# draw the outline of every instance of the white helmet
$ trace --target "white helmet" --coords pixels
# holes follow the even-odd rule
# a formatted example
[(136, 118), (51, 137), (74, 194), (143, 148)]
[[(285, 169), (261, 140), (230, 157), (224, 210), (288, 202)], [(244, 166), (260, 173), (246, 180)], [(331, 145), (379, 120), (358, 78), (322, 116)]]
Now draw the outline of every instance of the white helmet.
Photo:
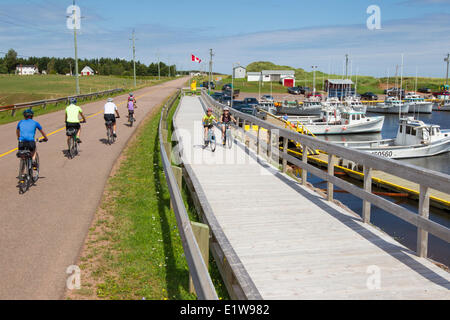
[(113, 98), (109, 98), (108, 97), (107, 102), (112, 102), (115, 100)]
[(230, 109), (227, 107), (226, 106), (223, 110), (225, 111), (229, 111)]

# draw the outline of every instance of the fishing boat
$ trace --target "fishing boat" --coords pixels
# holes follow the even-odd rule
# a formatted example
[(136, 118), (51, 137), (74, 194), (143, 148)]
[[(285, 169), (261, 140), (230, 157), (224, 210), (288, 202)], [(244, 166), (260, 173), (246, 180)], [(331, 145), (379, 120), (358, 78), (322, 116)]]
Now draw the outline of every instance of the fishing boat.
[(425, 101), (425, 99), (419, 95), (414, 92), (408, 92), (404, 99), (406, 105), (408, 105), (409, 109), (408, 113), (421, 113), (430, 114), (432, 113), (432, 109), (433, 103), (431, 102)]
[(364, 113), (366, 113), (367, 109), (367, 106), (363, 104), (360, 100), (360, 99), (355, 96), (347, 96), (344, 100), (344, 105), (354, 110), (354, 111), (358, 111)]
[(341, 111), (336, 108), (326, 108), (322, 110), (320, 117), (315, 119), (311, 118), (303, 119), (300, 117), (289, 117), (289, 122), (297, 122), (297, 126), (303, 126), (306, 130), (315, 135), (351, 134), (360, 133), (373, 133), (380, 132), (383, 126), (384, 120), (384, 116), (367, 117), (363, 112), (351, 110), (345, 111)]
[(450, 151), (450, 130), (441, 130), (439, 125), (426, 124), (422, 121), (414, 119), (414, 117), (408, 117), (399, 119), (399, 126), (396, 138), (361, 142), (362, 141), (348, 142), (335, 142), (337, 144), (391, 159), (415, 158), (432, 156), (444, 153)]
[(293, 105), (286, 102), (281, 105), (281, 106), (277, 108), (277, 114), (285, 114), (295, 116), (306, 116), (308, 115), (313, 116), (317, 116), (321, 114), (322, 109), (322, 105), (319, 99), (315, 97), (311, 97), (306, 99), (303, 103), (296, 103)]
[(433, 105), (433, 111), (450, 111), (450, 100), (443, 100), (440, 102), (438, 102)]
[(404, 103), (400, 100), (394, 97), (387, 97), (383, 103), (378, 103), (374, 106), (367, 106), (367, 112), (379, 113), (394, 114), (400, 114), (398, 113), (404, 114), (408, 113), (409, 109), (409, 105), (408, 105)]

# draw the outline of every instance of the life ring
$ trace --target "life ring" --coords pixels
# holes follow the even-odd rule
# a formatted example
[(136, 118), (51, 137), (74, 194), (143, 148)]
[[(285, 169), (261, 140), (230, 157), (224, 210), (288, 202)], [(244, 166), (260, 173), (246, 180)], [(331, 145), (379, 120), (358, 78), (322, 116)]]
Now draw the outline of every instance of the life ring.
[(344, 131), (347, 130), (347, 127), (343, 126), (345, 127), (342, 128)]
[(349, 122), (347, 119), (345, 122), (346, 125), (350, 123)]

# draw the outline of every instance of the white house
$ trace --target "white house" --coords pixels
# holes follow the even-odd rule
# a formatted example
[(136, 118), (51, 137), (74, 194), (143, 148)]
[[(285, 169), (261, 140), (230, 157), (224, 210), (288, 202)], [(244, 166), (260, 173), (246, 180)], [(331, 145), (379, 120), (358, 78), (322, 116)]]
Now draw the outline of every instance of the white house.
[(264, 70), (260, 72), (247, 72), (247, 78), (249, 82), (255, 81), (272, 82), (278, 82), (282, 83), (285, 87), (291, 87), (295, 86), (295, 70)]
[(83, 76), (90, 76), (95, 74), (93, 69), (88, 66), (86, 66), (82, 69), (81, 74)]
[(245, 78), (246, 74), (246, 68), (242, 67), (243, 66), (239, 66), (235, 68), (234, 69), (234, 78), (236, 79), (240, 79)]
[(38, 68), (36, 65), (19, 65), (17, 66), (16, 67), (16, 74), (21, 75), (32, 75), (37, 74), (39, 73)]

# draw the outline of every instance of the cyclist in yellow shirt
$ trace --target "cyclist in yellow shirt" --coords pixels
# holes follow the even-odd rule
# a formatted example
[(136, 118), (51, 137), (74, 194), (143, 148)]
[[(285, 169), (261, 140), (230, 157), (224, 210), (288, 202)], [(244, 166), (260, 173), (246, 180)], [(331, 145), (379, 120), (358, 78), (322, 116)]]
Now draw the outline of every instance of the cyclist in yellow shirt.
[[(66, 109), (65, 115), (66, 129), (73, 128), (77, 129), (77, 143), (81, 143), (80, 137), (81, 127), (79, 117), (80, 114), (85, 124), (86, 120), (81, 108), (79, 106), (75, 105), (77, 103), (77, 99), (73, 97), (70, 101), (71, 103)], [(70, 138), (68, 135), (68, 142)]]
[(212, 113), (212, 109), (210, 108), (207, 109), (207, 114), (204, 116), (202, 120), (204, 128), (204, 134), (205, 146), (207, 145), (208, 141), (208, 130), (212, 128), (215, 122), (216, 123), (217, 122), (215, 117)]

